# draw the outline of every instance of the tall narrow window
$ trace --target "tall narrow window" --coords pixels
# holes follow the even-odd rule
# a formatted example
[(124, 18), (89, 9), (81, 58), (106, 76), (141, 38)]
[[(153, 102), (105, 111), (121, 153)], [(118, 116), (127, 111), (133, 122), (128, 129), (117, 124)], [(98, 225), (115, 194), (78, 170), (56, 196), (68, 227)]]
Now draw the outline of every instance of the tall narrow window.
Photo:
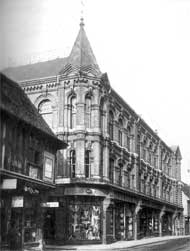
[(121, 145), (122, 147), (123, 139), (122, 141), (123, 133), (122, 134), (123, 127), (123, 123), (121, 119), (119, 121), (118, 135), (118, 139), (119, 145)]
[(109, 131), (110, 139), (113, 140), (113, 139), (114, 125), (113, 127), (114, 123), (114, 117), (112, 112), (110, 110), (109, 115)]
[(128, 125), (127, 130), (127, 148), (129, 152), (130, 150), (130, 146), (131, 144), (130, 139), (131, 133), (131, 129)]
[(153, 164), (156, 169), (157, 167), (157, 158), (155, 154), (154, 159), (154, 164)]
[(100, 106), (100, 128), (103, 133), (104, 131), (104, 103), (101, 99)]
[(38, 107), (38, 111), (42, 116), (50, 127), (52, 128), (52, 117), (53, 113), (52, 108), (52, 104), (50, 100), (48, 99), (46, 99), (44, 100), (40, 103)]
[(86, 128), (90, 128), (91, 126), (91, 97), (87, 95), (85, 99), (85, 124)]
[(72, 129), (76, 127), (76, 96), (72, 96), (70, 100), (70, 128)]
[(110, 159), (110, 163), (109, 174), (109, 178), (111, 183), (113, 183), (113, 179), (114, 165), (114, 159)]
[(75, 173), (76, 159), (76, 155), (75, 150), (71, 150), (70, 153), (70, 166), (71, 178), (74, 178), (75, 177)]
[(121, 162), (119, 165), (119, 185), (122, 186), (122, 177), (123, 169), (123, 165)]
[(143, 143), (142, 157), (144, 160), (145, 161), (147, 161), (147, 156), (148, 152), (146, 146), (147, 142), (145, 140)]
[(152, 163), (152, 154), (149, 148), (148, 155), (148, 161), (151, 166)]
[(138, 133), (137, 138), (137, 153), (140, 158), (140, 135)]
[(90, 178), (90, 173), (91, 175), (90, 168), (90, 150), (86, 150), (85, 153), (85, 176), (86, 178)]

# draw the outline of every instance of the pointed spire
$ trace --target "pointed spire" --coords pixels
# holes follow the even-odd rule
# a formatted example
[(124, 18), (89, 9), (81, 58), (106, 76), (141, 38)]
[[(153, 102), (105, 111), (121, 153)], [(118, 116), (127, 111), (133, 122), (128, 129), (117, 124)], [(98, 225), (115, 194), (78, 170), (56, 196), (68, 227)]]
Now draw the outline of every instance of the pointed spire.
[(80, 20), (80, 29), (70, 54), (67, 60), (67, 64), (61, 72), (63, 74), (69, 75), (72, 74), (82, 73), (87, 75), (88, 74), (95, 76), (100, 76), (101, 72), (98, 65), (90, 44), (85, 32), (84, 27), (84, 20), (82, 17)]

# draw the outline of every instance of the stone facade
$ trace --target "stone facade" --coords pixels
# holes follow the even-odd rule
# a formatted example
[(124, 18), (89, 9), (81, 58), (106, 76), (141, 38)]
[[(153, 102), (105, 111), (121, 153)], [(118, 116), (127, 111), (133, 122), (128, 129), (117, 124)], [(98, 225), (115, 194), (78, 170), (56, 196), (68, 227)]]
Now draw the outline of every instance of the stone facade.
[(154, 236), (172, 234), (180, 234), (180, 219), (182, 211), (181, 182), (181, 169), (180, 165), (181, 157), (179, 147), (169, 147), (164, 142), (111, 87), (107, 74), (102, 74), (97, 64), (85, 32), (83, 22), (81, 22), (80, 30), (70, 55), (63, 66), (61, 71), (53, 76), (46, 75), (42, 78), (29, 79), (20, 81), (21, 86), (57, 135), (69, 144), (68, 148), (59, 152), (58, 156), (58, 164), (56, 172), (56, 180), (57, 188), (55, 192), (50, 194), (50, 198), (59, 202), (59, 208), (49, 213), (55, 217), (53, 239), (62, 242), (101, 242), (105, 243), (116, 240), (127, 240), (140, 238), (146, 236)]

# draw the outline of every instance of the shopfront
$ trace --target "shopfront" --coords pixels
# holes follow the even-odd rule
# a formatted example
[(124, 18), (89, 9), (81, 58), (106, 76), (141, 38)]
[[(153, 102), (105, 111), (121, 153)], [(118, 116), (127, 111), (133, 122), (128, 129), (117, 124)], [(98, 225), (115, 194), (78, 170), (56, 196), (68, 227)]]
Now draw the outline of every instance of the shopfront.
[(76, 242), (100, 242), (101, 240), (101, 226), (102, 228), (101, 219), (101, 210), (102, 212), (101, 202), (100, 198), (86, 197), (81, 197), (83, 196), (76, 198), (72, 198), (69, 200), (67, 200), (68, 218), (68, 236), (67, 241)]
[(139, 216), (139, 236), (140, 238), (154, 236), (158, 236), (159, 234), (159, 213), (157, 210), (150, 208), (144, 208), (140, 211)]
[(172, 214), (168, 212), (167, 212), (163, 215), (162, 220), (162, 233), (163, 237), (165, 235), (172, 235)]
[(133, 239), (133, 220), (132, 211), (130, 205), (125, 203), (117, 203), (115, 206), (115, 238), (118, 240), (129, 240)]
[(19, 248), (36, 246), (41, 247), (42, 245), (42, 223), (43, 223), (41, 206), (40, 205), (42, 194), (37, 186), (29, 182), (21, 181), (16, 179), (17, 189), (3, 189), (1, 192), (1, 245), (7, 248), (10, 244), (10, 230), (14, 228), (17, 234), (15, 236), (16, 240), (13, 240)]

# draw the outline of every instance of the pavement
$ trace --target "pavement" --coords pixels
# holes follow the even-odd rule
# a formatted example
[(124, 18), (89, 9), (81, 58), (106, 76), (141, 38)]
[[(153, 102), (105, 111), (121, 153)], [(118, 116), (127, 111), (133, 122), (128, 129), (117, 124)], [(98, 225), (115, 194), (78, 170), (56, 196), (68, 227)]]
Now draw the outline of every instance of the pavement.
[(91, 251), (102, 250), (126, 250), (127, 248), (140, 246), (141, 245), (147, 245), (153, 243), (159, 243), (174, 239), (190, 238), (190, 235), (181, 236), (170, 236), (158, 237), (144, 238), (140, 240), (122, 241), (118, 241), (114, 243), (109, 244), (105, 244), (87, 245), (65, 245), (61, 246), (53, 245), (47, 245), (45, 246), (45, 250), (50, 251), (56, 251), (75, 250)]

